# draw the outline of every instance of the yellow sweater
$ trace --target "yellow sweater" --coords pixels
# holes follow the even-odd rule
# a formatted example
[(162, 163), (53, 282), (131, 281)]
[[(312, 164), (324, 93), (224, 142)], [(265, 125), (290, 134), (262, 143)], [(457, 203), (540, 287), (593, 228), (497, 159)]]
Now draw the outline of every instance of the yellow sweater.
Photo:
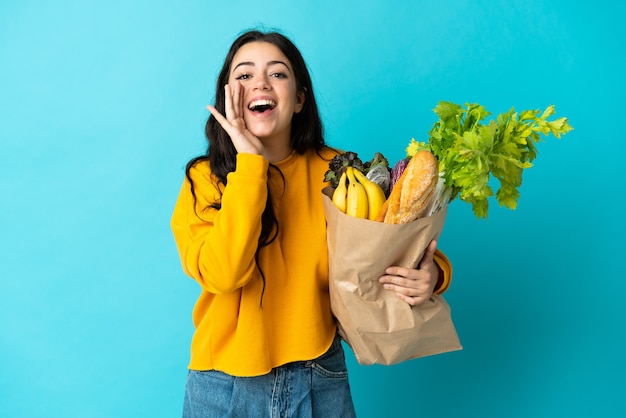
[[(194, 211), (194, 202), (187, 179), (183, 183), (172, 217), (171, 224), (184, 272), (198, 282), (202, 289), (193, 312), (193, 320), (196, 330), (192, 339), (190, 369), (199, 370), (217, 369), (236, 376), (253, 376), (267, 373), (273, 368), (292, 361), (307, 360), (317, 357), (328, 349), (335, 335), (336, 325), (331, 312), (328, 291), (328, 259), (322, 198), (323, 178), (334, 152), (326, 149), (321, 159), (314, 151), (301, 156), (294, 153), (276, 164), (285, 179), (272, 169), (268, 177), (268, 161), (261, 156), (249, 154), (237, 154), (236, 169), (227, 176), (227, 187), (216, 187), (207, 162), (197, 163), (191, 171), (197, 201), (195, 207), (199, 218)], [(266, 281), (261, 305), (263, 282), (254, 259), (267, 195), (268, 183), (279, 227), (278, 237), (272, 244), (262, 249), (258, 260)], [(446, 290), (451, 273), (450, 264), (443, 254), (438, 253), (437, 261), (446, 276), (440, 291)], [(205, 208), (221, 196), (222, 207), (219, 211)]]

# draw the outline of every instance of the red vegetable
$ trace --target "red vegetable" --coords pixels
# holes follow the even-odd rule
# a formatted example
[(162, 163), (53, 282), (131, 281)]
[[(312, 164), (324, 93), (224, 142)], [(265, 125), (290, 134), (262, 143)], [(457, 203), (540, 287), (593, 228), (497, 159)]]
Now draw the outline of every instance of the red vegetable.
[(400, 160), (394, 165), (394, 166), (391, 173), (391, 176), (390, 193), (396, 183), (402, 174), (404, 170), (407, 166), (409, 161), (409, 158), (404, 158)]

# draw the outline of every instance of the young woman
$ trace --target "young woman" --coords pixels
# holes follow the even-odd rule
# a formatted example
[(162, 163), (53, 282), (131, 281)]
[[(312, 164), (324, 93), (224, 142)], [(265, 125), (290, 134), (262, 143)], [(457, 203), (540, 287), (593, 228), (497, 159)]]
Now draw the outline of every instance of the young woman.
[[(184, 406), (184, 417), (266, 416), (315, 417), (350, 417), (355, 415), (349, 387), (344, 354), (330, 306), (328, 290), (328, 259), (322, 198), (323, 178), (330, 159), (338, 152), (326, 146), (309, 73), (300, 52), (289, 39), (278, 33), (251, 31), (239, 36), (230, 48), (217, 81), (215, 106), (208, 106), (210, 113), (205, 129), (209, 144), (207, 154), (190, 160), (171, 221), (184, 272), (201, 285), (201, 293), (193, 311), (194, 330)], [(411, 305), (428, 300), (433, 291), (444, 291), (450, 276), (450, 266), (433, 241), (419, 266), (414, 269), (390, 267), (380, 283)]]

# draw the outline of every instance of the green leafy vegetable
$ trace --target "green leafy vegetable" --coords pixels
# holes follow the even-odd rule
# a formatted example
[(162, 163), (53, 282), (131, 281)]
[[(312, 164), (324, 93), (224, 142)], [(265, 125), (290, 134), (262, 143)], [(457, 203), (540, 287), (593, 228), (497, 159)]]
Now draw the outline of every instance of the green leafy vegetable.
[(363, 171), (364, 169), (362, 160), (358, 156), (358, 154), (350, 151), (348, 151), (333, 157), (329, 164), (329, 169), (325, 172), (324, 181), (329, 182), (332, 187), (337, 187), (341, 175), (346, 169), (346, 167), (351, 166)]
[(471, 205), (476, 218), (486, 218), (488, 211), (488, 199), (495, 195), (489, 183), (492, 177), (498, 180), (500, 186), (495, 194), (498, 204), (512, 210), (516, 208), (524, 169), (530, 168), (537, 155), (536, 143), (542, 141), (542, 136), (552, 135), (558, 138), (573, 129), (565, 117), (554, 120), (548, 120), (555, 112), (553, 105), (547, 107), (541, 114), (539, 110), (528, 110), (517, 112), (512, 108), (508, 112), (498, 115), (495, 120), (485, 121), (491, 115), (484, 107), (477, 104), (467, 104), (463, 106), (448, 102), (440, 102), (433, 111), (440, 117), (429, 133), (428, 142), (419, 142), (413, 139), (407, 148), (407, 158), (412, 156), (421, 149), (430, 149), (439, 161), (440, 175), (444, 177), (445, 186), (452, 189), (451, 200), (457, 197)]
[(379, 166), (385, 167), (389, 168), (389, 163), (387, 159), (382, 153), (378, 152), (376, 152), (370, 161), (368, 161), (363, 164), (364, 172), (366, 174), (368, 173), (370, 169)]

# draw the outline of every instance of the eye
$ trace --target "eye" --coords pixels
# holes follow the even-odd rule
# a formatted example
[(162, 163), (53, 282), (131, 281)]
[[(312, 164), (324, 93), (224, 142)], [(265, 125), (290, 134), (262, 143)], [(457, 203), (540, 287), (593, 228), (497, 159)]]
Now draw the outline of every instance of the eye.
[(286, 73), (280, 72), (275, 72), (270, 74), (271, 77), (283, 79), (288, 77)]
[(243, 73), (235, 77), (236, 80), (246, 80), (252, 77), (250, 76), (252, 75), (245, 73)]

